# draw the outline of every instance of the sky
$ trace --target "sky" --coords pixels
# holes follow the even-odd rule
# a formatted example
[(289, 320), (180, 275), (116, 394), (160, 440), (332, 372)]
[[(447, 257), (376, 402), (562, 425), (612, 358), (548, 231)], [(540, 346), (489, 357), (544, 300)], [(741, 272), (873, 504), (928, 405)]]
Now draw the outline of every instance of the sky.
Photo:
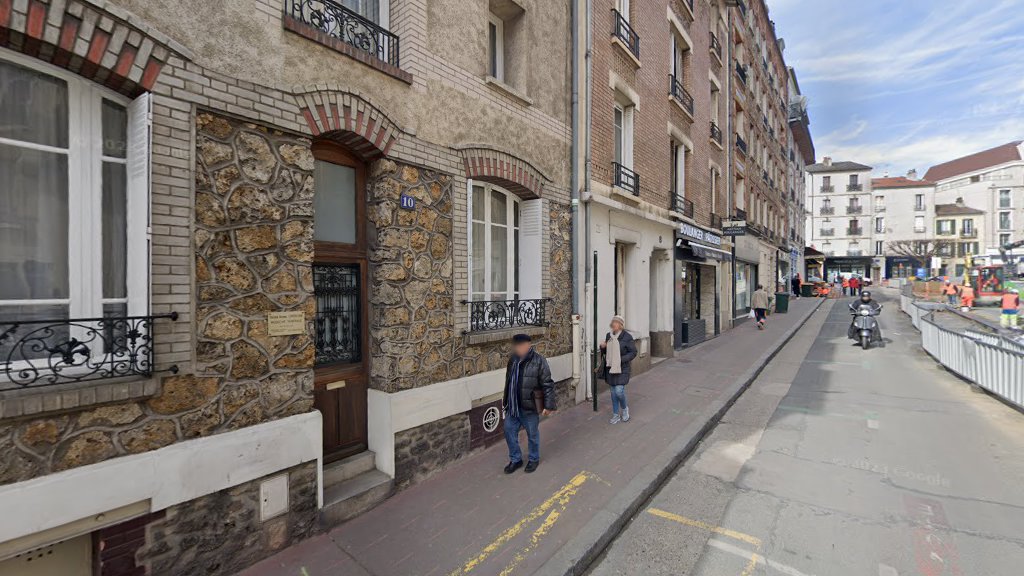
[(779, 37), (784, 38), (786, 63), (795, 68), (802, 93), (808, 98), (810, 123), (818, 161), (825, 156), (874, 166), (874, 176), (901, 175), (914, 168), (921, 177), (930, 166), (1024, 137), (1024, 0), (766, 0)]

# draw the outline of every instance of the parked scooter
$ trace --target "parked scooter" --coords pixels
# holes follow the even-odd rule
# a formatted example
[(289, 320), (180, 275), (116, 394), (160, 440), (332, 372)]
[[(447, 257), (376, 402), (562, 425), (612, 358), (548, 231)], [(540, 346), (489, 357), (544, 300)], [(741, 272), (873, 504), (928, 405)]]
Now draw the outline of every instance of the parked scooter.
[(848, 305), (853, 318), (848, 333), (848, 337), (859, 342), (863, 349), (868, 350), (873, 342), (881, 342), (882, 338), (880, 329), (876, 317), (881, 314), (882, 306), (871, 298), (871, 292), (866, 290), (861, 293), (860, 299)]

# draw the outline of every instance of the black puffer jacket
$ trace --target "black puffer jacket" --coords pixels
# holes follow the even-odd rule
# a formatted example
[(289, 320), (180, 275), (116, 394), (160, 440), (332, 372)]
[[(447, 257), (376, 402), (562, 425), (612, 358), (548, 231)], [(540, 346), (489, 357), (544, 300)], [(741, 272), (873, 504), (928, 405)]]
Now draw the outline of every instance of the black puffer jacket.
[(544, 408), (548, 410), (556, 410), (554, 383), (547, 360), (541, 355), (531, 349), (528, 355), (521, 361), (514, 355), (510, 357), (507, 368), (502, 404), (503, 408), (507, 410), (509, 406), (509, 386), (518, 360), (518, 368), (520, 372), (519, 401), (520, 411), (530, 413), (536, 413), (535, 402), (533, 398), (534, 390), (543, 390)]
[[(628, 384), (631, 372), (630, 363), (638, 354), (634, 338), (629, 332), (623, 330), (618, 337), (618, 343), (620, 348), (621, 368), (621, 374), (611, 374), (607, 365), (607, 350), (601, 360), (605, 380), (609, 386), (624, 385)], [(609, 345), (613, 345), (610, 333), (606, 333), (605, 342)]]

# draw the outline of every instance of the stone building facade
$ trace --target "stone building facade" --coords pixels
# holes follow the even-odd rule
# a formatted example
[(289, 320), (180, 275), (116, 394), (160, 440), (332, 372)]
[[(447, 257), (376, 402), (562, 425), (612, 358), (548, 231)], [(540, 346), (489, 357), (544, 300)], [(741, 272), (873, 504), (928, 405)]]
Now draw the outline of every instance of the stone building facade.
[[(335, 3), (256, 0), (228, 3), (123, 0), (31, 0), (0, 3), (0, 65), (13, 83), (59, 99), (69, 85), (69, 131), (105, 142), (102, 156), (72, 143), (47, 145), (98, 175), (55, 184), (56, 194), (96, 199), (96, 212), (69, 212), (69, 218), (124, 213), (125, 245), (104, 243), (118, 234), (82, 235), (82, 247), (97, 249), (92, 270), (57, 258), (46, 263), (70, 267), (70, 309), (47, 316), (23, 307), (19, 284), (4, 285), (0, 401), (0, 563), (24, 562), (27, 552), (48, 547), (98, 575), (230, 573), (318, 529), (318, 518), (337, 521), (360, 511), (331, 490), (356, 476), (373, 479), (373, 497), (382, 498), (494, 440), (472, 416), (499, 398), (509, 335), (529, 331), (551, 364), (563, 402), (573, 400), (569, 176), (568, 5), (560, 3), (393, 0), (366, 14), (349, 15), (373, 41), (370, 51), (308, 10), (342, 14)], [(58, 327), (48, 342), (56, 350), (71, 345), (73, 370), (55, 373), (51, 358), (8, 355), (42, 319)], [(18, 141), (17, 172), (26, 182), (42, 173), (29, 150), (41, 149), (32, 135), (4, 134)], [(86, 367), (99, 351), (149, 359), (111, 372)], [(492, 15), (504, 20), (503, 67), (493, 70), (488, 23)], [(126, 175), (124, 209), (101, 201), (122, 164)], [(127, 296), (107, 291), (100, 280), (125, 260)], [(24, 277), (24, 256), (0, 251), (0, 262)], [(121, 116), (125, 154), (105, 144)], [(34, 361), (51, 362), (27, 379), (10, 376)], [(104, 340), (88, 350), (68, 343), (84, 334)], [(0, 87), (0, 106), (13, 107), (18, 95)], [(33, 243), (77, 245), (61, 238)], [(89, 317), (109, 316), (106, 328)]]

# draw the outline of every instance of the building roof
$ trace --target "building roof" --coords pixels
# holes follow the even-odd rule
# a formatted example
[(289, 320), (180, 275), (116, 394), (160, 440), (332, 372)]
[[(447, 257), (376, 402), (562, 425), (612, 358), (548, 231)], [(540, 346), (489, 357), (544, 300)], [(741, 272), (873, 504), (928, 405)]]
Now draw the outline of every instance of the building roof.
[(961, 204), (937, 204), (935, 207), (935, 216), (971, 215), (985, 214), (984, 210), (977, 209)]
[(963, 174), (977, 171), (1004, 163), (1022, 159), (1019, 148), (1022, 141), (1018, 140), (977, 153), (959, 158), (931, 167), (925, 175), (924, 179), (936, 182), (954, 177)]
[(934, 186), (934, 182), (927, 180), (913, 180), (902, 176), (900, 177), (885, 177), (872, 179), (872, 188), (876, 189), (883, 188), (910, 188)]
[(814, 173), (823, 172), (841, 172), (868, 171), (872, 170), (872, 167), (849, 161), (833, 161), (829, 164), (821, 163), (817, 163), (807, 167), (805, 171)]

